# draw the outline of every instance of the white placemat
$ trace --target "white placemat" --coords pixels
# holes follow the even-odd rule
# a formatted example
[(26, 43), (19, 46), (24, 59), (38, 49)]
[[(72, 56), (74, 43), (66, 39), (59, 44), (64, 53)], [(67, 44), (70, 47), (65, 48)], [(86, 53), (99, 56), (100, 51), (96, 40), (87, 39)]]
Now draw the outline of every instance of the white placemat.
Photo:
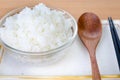
[[(78, 36), (77, 37), (75, 41), (72, 46), (67, 49), (66, 49), (65, 53), (67, 54), (64, 58), (56, 63), (49, 65), (45, 66), (31, 65), (23, 63), (20, 63), (19, 60), (15, 60), (15, 59), (5, 54), (1, 64), (0, 65), (0, 75), (87, 75), (91, 74), (91, 66), (89, 57), (88, 53), (86, 49), (82, 43)], [(108, 25), (104, 25), (103, 28), (102, 38), (101, 39), (96, 52), (97, 60), (99, 67), (101, 75), (102, 74), (120, 74), (117, 62), (116, 55), (115, 53), (113, 44), (110, 31)], [(115, 24), (120, 24), (120, 21), (116, 19)], [(102, 23), (105, 24), (108, 22), (104, 20)], [(118, 29), (119, 31), (119, 35), (120, 33), (120, 29)]]

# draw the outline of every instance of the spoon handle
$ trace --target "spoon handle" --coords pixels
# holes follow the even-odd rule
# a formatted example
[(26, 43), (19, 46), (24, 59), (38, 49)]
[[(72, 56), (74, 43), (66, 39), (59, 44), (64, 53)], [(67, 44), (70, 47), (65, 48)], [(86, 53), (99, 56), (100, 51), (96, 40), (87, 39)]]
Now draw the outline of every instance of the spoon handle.
[(92, 70), (92, 80), (101, 80), (100, 72), (99, 71), (98, 66), (95, 55), (91, 55), (93, 56), (90, 55)]

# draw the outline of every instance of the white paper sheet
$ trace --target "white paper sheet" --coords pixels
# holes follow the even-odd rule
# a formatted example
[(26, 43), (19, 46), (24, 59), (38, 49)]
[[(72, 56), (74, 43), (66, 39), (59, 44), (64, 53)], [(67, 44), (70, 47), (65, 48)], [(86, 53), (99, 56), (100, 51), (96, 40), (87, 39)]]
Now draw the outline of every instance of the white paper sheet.
[[(65, 53), (67, 54), (64, 58), (57, 62), (53, 64), (45, 66), (40, 66), (32, 64), (32, 65), (19, 62), (19, 60), (17, 60), (10, 56), (6, 54), (4, 54), (4, 57), (1, 64), (0, 65), (0, 75), (90, 75), (91, 73), (91, 66), (90, 62), (89, 55), (86, 49), (82, 43), (78, 36), (77, 37), (75, 41), (72, 46), (67, 49), (66, 49)], [(116, 55), (115, 53), (113, 44), (110, 31), (108, 25), (104, 26), (103, 25), (103, 30), (102, 37), (99, 44), (98, 45), (96, 53), (98, 65), (99, 65), (100, 73), (103, 74), (120, 74), (117, 62)], [(120, 21), (118, 20), (114, 22), (118, 24), (120, 24)], [(103, 24), (105, 24), (108, 22), (106, 21), (102, 21)], [(118, 28), (119, 32), (120, 35), (120, 28)]]

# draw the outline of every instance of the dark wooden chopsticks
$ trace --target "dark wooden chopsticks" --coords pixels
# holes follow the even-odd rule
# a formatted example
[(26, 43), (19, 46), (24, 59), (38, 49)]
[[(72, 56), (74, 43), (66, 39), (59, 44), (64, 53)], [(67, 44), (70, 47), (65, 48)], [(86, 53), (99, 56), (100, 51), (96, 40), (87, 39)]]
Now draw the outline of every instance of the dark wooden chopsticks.
[(111, 17), (108, 17), (109, 25), (110, 25), (110, 29), (111, 33), (114, 46), (116, 54), (119, 67), (119, 71), (120, 69), (120, 41), (116, 30), (115, 26)]

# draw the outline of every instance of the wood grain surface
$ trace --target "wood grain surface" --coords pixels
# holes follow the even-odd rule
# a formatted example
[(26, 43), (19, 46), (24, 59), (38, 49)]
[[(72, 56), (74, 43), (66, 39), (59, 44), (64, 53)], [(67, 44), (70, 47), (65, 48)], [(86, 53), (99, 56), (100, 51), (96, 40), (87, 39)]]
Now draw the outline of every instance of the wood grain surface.
[(108, 16), (112, 16), (115, 19), (120, 19), (120, 0), (0, 0), (0, 18), (6, 14), (8, 12), (13, 9), (18, 8), (24, 6), (32, 6), (42, 2), (43, 3), (44, 3), (48, 6), (56, 8), (60, 8), (65, 10), (69, 12), (77, 19), (78, 19), (81, 14), (85, 12), (93, 12), (97, 14), (101, 19), (107, 19)]

